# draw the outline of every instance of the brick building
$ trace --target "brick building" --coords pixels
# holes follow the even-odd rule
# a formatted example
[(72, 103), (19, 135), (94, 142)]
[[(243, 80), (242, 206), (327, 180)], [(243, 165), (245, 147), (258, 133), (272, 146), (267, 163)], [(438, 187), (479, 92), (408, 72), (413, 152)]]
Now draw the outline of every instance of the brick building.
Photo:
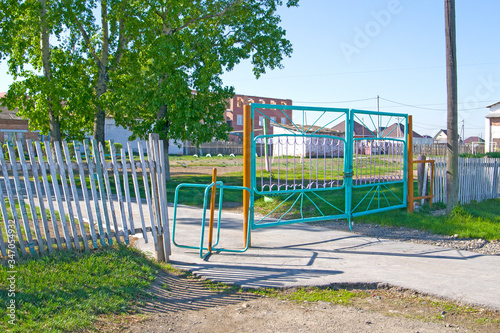
[[(16, 115), (17, 110), (8, 110), (6, 107), (0, 106), (0, 141), (3, 145), (6, 141), (14, 142), (18, 140), (24, 141), (28, 139), (37, 140), (39, 136), (39, 134), (35, 132), (31, 132), (29, 129), (29, 125), (28, 120), (22, 118)], [(0, 93), (0, 99), (4, 97), (6, 93)]]
[[(292, 105), (292, 100), (288, 99), (269, 98), (265, 97), (242, 95), (236, 94), (229, 102), (228, 108), (225, 113), (224, 116), (228, 124), (233, 127), (233, 131), (230, 134), (230, 141), (241, 141), (243, 133), (243, 106), (251, 103), (268, 104), (280, 106), (281, 105)], [(292, 118), (292, 110), (283, 110), (276, 108), (278, 109), (264, 109), (266, 115), (273, 121), (283, 124), (288, 124)], [(263, 134), (262, 123), (263, 116), (255, 115), (255, 135), (259, 135)], [(273, 127), (268, 120), (267, 125), (267, 134), (273, 134)]]

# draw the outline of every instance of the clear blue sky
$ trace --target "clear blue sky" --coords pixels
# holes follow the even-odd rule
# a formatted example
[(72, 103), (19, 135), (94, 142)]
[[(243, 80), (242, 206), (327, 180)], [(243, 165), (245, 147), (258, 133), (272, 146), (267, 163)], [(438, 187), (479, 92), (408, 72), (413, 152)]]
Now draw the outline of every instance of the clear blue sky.
[[(421, 134), (435, 135), (439, 129), (446, 128), (446, 85), (444, 23), (444, 0), (301, 0), (298, 8), (281, 8), (282, 24), (294, 49), (292, 57), (284, 61), (285, 69), (270, 71), (257, 80), (253, 77), (249, 62), (243, 62), (232, 71), (222, 76), (225, 84), (234, 86), (237, 93), (260, 96), (292, 99), (296, 105), (343, 107), (376, 110), (377, 106), (376, 96), (380, 95), (380, 110), (413, 114), (414, 129)], [(484, 117), (489, 111), (484, 107), (500, 100), (500, 27), (498, 21), (500, 10), (500, 0), (456, 0), (457, 24), (457, 48), (459, 91), (459, 119), (465, 121), (465, 137), (484, 134)], [(6, 91), (12, 80), (6, 73), (7, 69), (5, 63), (0, 63), (0, 91)], [(410, 105), (415, 107), (405, 106), (394, 102)]]
[[(358, 0), (354, 1), (338, 0), (302, 0), (299, 7), (280, 10), (283, 25), (294, 48), (293, 57), (284, 61), (285, 69), (269, 72), (257, 80), (252, 76), (250, 63), (243, 63), (233, 71), (224, 75), (224, 83), (235, 87), (237, 93), (267, 97), (290, 98), (297, 105), (343, 107), (377, 110), (376, 95), (380, 96), (380, 110), (413, 114), (414, 129), (421, 134), (435, 135), (440, 128), (446, 129), (446, 90), (444, 0)], [(456, 0), (458, 78), (459, 82), (459, 119), (465, 121), (465, 137), (484, 134), (484, 117), (489, 111), (484, 107), (500, 100), (500, 26), (498, 22), (500, 10), (500, 0)], [(354, 100), (365, 100), (358, 102), (334, 103)], [(414, 106), (410, 107), (394, 103), (387, 100)]]

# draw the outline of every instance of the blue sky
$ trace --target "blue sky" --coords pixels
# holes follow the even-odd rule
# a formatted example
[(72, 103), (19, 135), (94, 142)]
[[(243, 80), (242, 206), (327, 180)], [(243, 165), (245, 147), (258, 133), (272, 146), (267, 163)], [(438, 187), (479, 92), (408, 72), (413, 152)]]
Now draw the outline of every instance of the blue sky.
[[(250, 62), (242, 63), (233, 71), (223, 76), (225, 84), (234, 86), (237, 93), (260, 96), (292, 99), (296, 105), (343, 107), (373, 110), (377, 109), (376, 95), (380, 96), (380, 111), (408, 113), (413, 115), (415, 130), (421, 134), (435, 135), (440, 128), (446, 128), (446, 77), (444, 0), (302, 0), (298, 8), (281, 8), (282, 24), (294, 48), (292, 57), (284, 61), (284, 69), (269, 72), (257, 80), (252, 76)], [(484, 117), (489, 111), (484, 107), (500, 100), (500, 37), (498, 21), (500, 2), (492, 0), (473, 1), (467, 0), (456, 0), (458, 78), (459, 82), (459, 119), (464, 121), (465, 137), (484, 134)]]
[[(235, 87), (236, 92), (242, 94), (292, 99), (296, 105), (338, 107), (377, 110), (376, 96), (380, 95), (380, 111), (410, 113), (414, 119), (414, 129), (421, 134), (435, 135), (440, 128), (446, 128), (446, 84), (444, 24), (444, 0), (301, 0), (298, 8), (281, 8), (280, 12), (283, 26), (294, 49), (292, 57), (284, 60), (285, 69), (270, 71), (257, 80), (253, 76), (249, 62), (243, 62), (230, 72), (223, 75), (224, 83)], [(459, 90), (459, 108), (460, 128), (464, 120), (465, 137), (484, 134), (484, 117), (489, 111), (484, 107), (500, 100), (500, 37), (498, 21), (500, 10), (500, 0), (456, 0), (457, 22), (457, 50)], [(7, 69), (5, 63), (0, 63), (0, 91), (6, 91), (12, 80), (6, 73)]]

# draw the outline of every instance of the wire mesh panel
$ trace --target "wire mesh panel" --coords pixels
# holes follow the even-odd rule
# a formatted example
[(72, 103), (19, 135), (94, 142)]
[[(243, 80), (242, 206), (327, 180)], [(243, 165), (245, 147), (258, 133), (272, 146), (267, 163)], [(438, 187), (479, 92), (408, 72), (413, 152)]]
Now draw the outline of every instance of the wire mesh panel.
[(407, 115), (401, 114), (351, 110), (351, 128), (353, 132), (352, 148), (352, 215), (356, 216), (401, 207), (406, 207), (406, 196), (407, 150), (406, 146), (407, 128)]
[(252, 186), (255, 193), (254, 204), (268, 213), (262, 217), (254, 217), (252, 227), (254, 228), (308, 221), (318, 221), (346, 217), (345, 186), (344, 182), (346, 145), (346, 126), (349, 110), (345, 109), (322, 108), (287, 106), (252, 104), (253, 131), (252, 150)]

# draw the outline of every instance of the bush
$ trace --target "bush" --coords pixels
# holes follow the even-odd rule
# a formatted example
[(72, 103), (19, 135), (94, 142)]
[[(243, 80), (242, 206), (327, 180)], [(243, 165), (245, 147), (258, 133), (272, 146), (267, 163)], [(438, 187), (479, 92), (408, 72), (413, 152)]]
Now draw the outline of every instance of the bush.
[(490, 152), (486, 154), (488, 157), (493, 158), (500, 158), (500, 152)]
[[(120, 151), (123, 147), (124, 146), (120, 143), (114, 143), (115, 153), (120, 153)], [(107, 141), (105, 143), (105, 154), (110, 154), (110, 143), (111, 142)]]
[(459, 157), (466, 158), (481, 158), (485, 157), (494, 158), (500, 158), (500, 152), (489, 152), (485, 154), (481, 153), (475, 154), (467, 153), (459, 154)]

